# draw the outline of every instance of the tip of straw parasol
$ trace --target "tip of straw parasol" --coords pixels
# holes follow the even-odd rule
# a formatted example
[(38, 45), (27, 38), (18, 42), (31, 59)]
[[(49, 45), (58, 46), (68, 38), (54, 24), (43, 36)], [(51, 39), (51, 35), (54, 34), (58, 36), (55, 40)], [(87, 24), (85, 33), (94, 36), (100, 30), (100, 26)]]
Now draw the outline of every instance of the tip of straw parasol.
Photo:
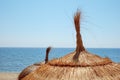
[(46, 53), (45, 64), (48, 62), (48, 56), (51, 49), (51, 47), (49, 47), (46, 49)]
[(82, 37), (80, 33), (80, 23), (81, 13), (79, 10), (75, 13), (74, 17), (74, 21), (76, 33), (76, 50), (73, 52), (61, 58), (52, 60), (49, 62), (48, 63), (48, 64), (56, 66), (74, 66), (72, 67), (77, 66), (84, 66), (82, 67), (89, 66), (97, 66), (107, 64), (113, 62), (108, 58), (102, 58), (96, 55), (91, 54), (85, 50), (84, 45), (83, 47)]
[(74, 21), (76, 33), (76, 46), (77, 44), (76, 49), (76, 53), (73, 57), (73, 60), (77, 62), (78, 61), (78, 57), (82, 51), (85, 51), (85, 49), (83, 45), (81, 33), (80, 35), (80, 24), (81, 12), (78, 10), (74, 16)]

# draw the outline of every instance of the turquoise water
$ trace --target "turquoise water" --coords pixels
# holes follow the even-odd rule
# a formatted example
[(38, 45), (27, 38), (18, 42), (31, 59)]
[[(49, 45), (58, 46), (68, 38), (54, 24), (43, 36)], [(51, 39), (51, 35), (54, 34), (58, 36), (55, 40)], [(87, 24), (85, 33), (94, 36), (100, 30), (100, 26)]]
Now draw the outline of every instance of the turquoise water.
[[(45, 57), (45, 50), (47, 49), (43, 48), (0, 48), (0, 72), (19, 72), (25, 68), (25, 67), (34, 63), (44, 61)], [(94, 54), (96, 54), (102, 57), (110, 57), (108, 58), (112, 59), (112, 61), (116, 62), (120, 62), (120, 48), (87, 48), (88, 51)], [(50, 53), (49, 55), (49, 59), (58, 58), (67, 54), (68, 53), (69, 53), (75, 50), (74, 48), (53, 48)]]

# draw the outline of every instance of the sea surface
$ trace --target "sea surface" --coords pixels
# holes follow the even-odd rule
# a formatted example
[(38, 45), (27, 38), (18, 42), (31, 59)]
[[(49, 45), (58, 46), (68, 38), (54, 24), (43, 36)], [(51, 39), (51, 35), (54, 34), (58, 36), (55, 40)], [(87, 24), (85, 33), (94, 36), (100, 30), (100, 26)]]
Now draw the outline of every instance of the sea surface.
[[(20, 72), (26, 67), (37, 62), (41, 62), (44, 61), (45, 57), (46, 48), (0, 48), (0, 72)], [(88, 51), (94, 54), (96, 54), (102, 57), (109, 57), (112, 61), (116, 62), (120, 62), (120, 48), (87, 48)], [(75, 50), (74, 48), (52, 48), (49, 54), (49, 59), (58, 58), (67, 54)]]

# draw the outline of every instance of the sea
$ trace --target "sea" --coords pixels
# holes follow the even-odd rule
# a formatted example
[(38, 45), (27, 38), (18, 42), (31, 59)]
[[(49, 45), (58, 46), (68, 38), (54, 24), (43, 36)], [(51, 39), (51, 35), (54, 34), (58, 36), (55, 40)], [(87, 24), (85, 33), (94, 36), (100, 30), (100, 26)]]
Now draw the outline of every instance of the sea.
[[(41, 62), (45, 60), (45, 58), (46, 48), (2, 48), (1, 46), (0, 51), (0, 72), (20, 72), (26, 67), (35, 63)], [(96, 54), (102, 57), (108, 57), (113, 61), (117, 63), (120, 62), (120, 48), (87, 48), (88, 51), (94, 54)], [(76, 49), (74, 48), (52, 48), (49, 54), (49, 60), (56, 58), (62, 57), (63, 56), (69, 53), (74, 51)]]

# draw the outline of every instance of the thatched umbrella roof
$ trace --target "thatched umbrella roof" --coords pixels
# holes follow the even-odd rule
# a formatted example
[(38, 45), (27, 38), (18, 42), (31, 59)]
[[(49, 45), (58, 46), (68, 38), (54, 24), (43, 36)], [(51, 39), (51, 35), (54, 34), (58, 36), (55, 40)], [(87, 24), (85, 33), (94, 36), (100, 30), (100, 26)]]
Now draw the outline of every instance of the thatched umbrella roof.
[(103, 58), (97, 55), (92, 54), (85, 50), (84, 46), (83, 45), (81, 36), (80, 31), (80, 17), (81, 13), (79, 11), (75, 14), (74, 18), (75, 28), (77, 33), (76, 35), (77, 39), (76, 43), (77, 43), (76, 49), (75, 51), (68, 54), (67, 55), (57, 59), (54, 59), (50, 61), (46, 64), (42, 65), (42, 66), (31, 73), (21, 80), (120, 80), (120, 64), (115, 63), (113, 62), (108, 58)]
[(38, 68), (40, 68), (40, 66), (47, 63), (48, 61), (48, 56), (51, 49), (51, 47), (49, 47), (46, 49), (46, 53), (45, 62), (41, 62), (33, 64), (29, 66), (22, 70), (18, 77), (18, 80), (22, 80), (22, 78), (23, 78), (29, 74), (34, 71)]
[(22, 73), (21, 71), (18, 77), (18, 80), (22, 80), (22, 78), (23, 78), (29, 74), (34, 71), (38, 68), (43, 64), (44, 64), (44, 62), (42, 63), (37, 63), (36, 65), (36, 63), (26, 67), (26, 68), (22, 70)]

